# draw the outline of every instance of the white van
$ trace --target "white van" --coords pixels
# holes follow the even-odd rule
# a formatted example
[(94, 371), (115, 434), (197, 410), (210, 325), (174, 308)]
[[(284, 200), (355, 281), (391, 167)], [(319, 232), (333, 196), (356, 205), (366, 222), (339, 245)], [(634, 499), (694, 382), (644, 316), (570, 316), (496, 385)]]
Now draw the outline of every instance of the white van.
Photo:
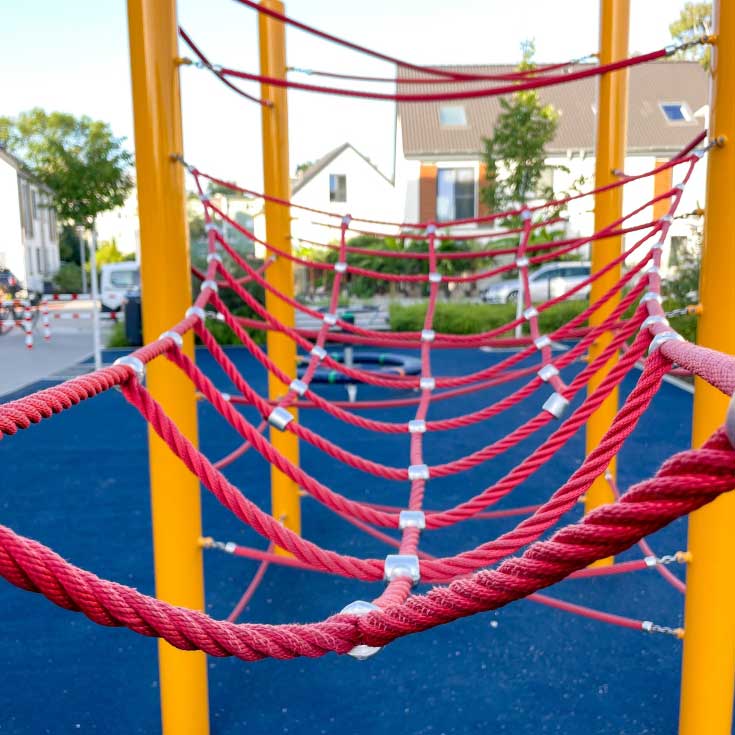
[(140, 284), (140, 267), (138, 263), (129, 261), (103, 265), (101, 269), (100, 286), (100, 297), (103, 311), (118, 311), (121, 307), (126, 293), (132, 289), (138, 288)]

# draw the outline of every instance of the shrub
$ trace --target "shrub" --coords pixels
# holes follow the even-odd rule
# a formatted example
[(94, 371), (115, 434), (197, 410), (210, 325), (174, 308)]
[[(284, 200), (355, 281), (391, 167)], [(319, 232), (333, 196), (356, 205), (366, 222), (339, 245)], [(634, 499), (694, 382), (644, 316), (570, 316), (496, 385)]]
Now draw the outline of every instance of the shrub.
[(122, 348), (130, 346), (126, 336), (125, 325), (123, 322), (115, 322), (109, 335), (107, 345), (108, 348)]
[(75, 263), (68, 263), (62, 263), (53, 279), (54, 287), (61, 293), (79, 293), (82, 289), (82, 275), (80, 266)]

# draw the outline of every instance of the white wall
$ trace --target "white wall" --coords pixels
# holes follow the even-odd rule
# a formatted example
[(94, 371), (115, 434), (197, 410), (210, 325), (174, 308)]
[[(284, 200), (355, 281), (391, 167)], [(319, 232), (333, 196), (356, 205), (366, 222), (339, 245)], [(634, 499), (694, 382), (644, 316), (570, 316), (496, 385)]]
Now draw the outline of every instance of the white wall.
[[(397, 194), (396, 188), (350, 147), (349, 147), (292, 196), (293, 203), (341, 215), (349, 214), (366, 218), (395, 222), (403, 220), (403, 203)], [(340, 218), (314, 214), (292, 207), (292, 234), (294, 238), (330, 243), (339, 239)], [(346, 202), (330, 202), (329, 174), (341, 174), (346, 176)], [(396, 228), (355, 222), (355, 228), (390, 234), (396, 233)], [(337, 225), (328, 228), (323, 224)]]
[(25, 283), (26, 279), (26, 272), (20, 216), (18, 182), (18, 176), (15, 167), (0, 157), (0, 267), (9, 268), (18, 279)]

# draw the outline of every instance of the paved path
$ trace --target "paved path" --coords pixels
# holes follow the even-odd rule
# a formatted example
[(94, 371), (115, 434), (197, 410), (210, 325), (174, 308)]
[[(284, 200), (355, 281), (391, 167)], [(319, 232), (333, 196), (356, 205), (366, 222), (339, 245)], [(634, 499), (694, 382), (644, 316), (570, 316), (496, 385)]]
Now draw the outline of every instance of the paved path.
[[(64, 371), (70, 370), (78, 363), (91, 355), (93, 348), (91, 319), (81, 320), (52, 322), (52, 339), (48, 342), (44, 342), (39, 324), (34, 332), (34, 345), (32, 349), (25, 348), (23, 331), (15, 329), (0, 338), (0, 401), (3, 395), (13, 392), (27, 385)], [(102, 323), (102, 345), (105, 346), (110, 327), (108, 323)]]

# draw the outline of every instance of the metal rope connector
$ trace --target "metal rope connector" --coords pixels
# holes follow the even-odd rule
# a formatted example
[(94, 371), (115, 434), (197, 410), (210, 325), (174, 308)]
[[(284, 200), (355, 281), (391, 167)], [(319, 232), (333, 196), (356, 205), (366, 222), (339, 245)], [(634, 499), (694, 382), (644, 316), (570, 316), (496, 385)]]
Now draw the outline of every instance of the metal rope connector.
[(725, 425), (726, 433), (731, 444), (735, 449), (735, 394), (733, 394), (730, 401), (725, 420)]
[(205, 310), (201, 307), (197, 306), (191, 306), (186, 310), (185, 314), (185, 318), (188, 318), (192, 316), (196, 316), (200, 321), (204, 322), (206, 318)]
[(384, 567), (384, 581), (391, 582), (401, 578), (409, 578), (414, 586), (420, 582), (420, 568), (419, 559), (417, 555), (404, 554), (386, 555)]
[(295, 393), (300, 397), (304, 396), (308, 389), (307, 384), (303, 381), (299, 379), (293, 379), (289, 385), (289, 389)]
[(551, 378), (559, 375), (559, 370), (552, 364), (547, 364), (537, 371), (537, 376), (545, 382), (548, 382)]
[(412, 481), (421, 480), (428, 480), (430, 475), (429, 469), (426, 464), (419, 464), (415, 465), (410, 465), (407, 470), (408, 479)]
[(426, 528), (425, 512), (418, 510), (401, 510), (399, 516), (399, 529), (415, 528), (422, 530)]
[(648, 353), (650, 355), (661, 347), (664, 343), (672, 340), (685, 341), (681, 335), (675, 331), (671, 330), (667, 330), (656, 335), (652, 340), (649, 346)]
[(542, 409), (546, 411), (557, 419), (561, 419), (569, 405), (570, 401), (557, 392), (553, 392), (543, 404)]
[(684, 629), (679, 627), (675, 628), (659, 625), (647, 620), (641, 622), (641, 630), (648, 633), (654, 633), (670, 635), (679, 639), (683, 639), (685, 633)]
[(432, 342), (435, 340), (436, 334), (433, 329), (423, 329), (421, 332), (421, 341), (428, 342)]
[(408, 422), (408, 429), (409, 433), (424, 433), (426, 430), (426, 421), (419, 419), (413, 419)]
[(135, 376), (139, 383), (143, 383), (145, 379), (145, 365), (140, 359), (132, 355), (126, 355), (116, 359), (113, 363), (113, 366), (123, 366), (131, 368), (133, 371)]
[[(351, 614), (361, 616), (380, 609), (374, 604), (360, 599), (348, 604), (341, 610), (341, 614)], [(365, 660), (376, 654), (383, 647), (370, 646), (362, 644), (353, 647), (347, 654), (358, 660)]]
[(280, 406), (276, 406), (270, 413), (267, 418), (268, 423), (273, 427), (280, 431), (284, 432), (286, 428), (294, 419), (293, 415), (286, 409)]
[(328, 312), (323, 315), (323, 323), (331, 327), (336, 325), (337, 321), (337, 315), (334, 313)]
[(334, 272), (342, 274), (346, 273), (348, 266), (347, 262), (341, 261), (337, 261), (334, 265)]
[(538, 317), (538, 310), (532, 306), (525, 309), (522, 313), (523, 318), (527, 321), (529, 321), (533, 318)]
[(435, 379), (432, 377), (421, 377), (419, 381), (419, 386), (420, 390), (428, 390), (430, 391), (435, 389), (436, 383)]
[(180, 350), (183, 346), (183, 339), (182, 335), (177, 332), (173, 330), (169, 330), (164, 332), (159, 336), (159, 340), (167, 339), (171, 339), (176, 347)]

